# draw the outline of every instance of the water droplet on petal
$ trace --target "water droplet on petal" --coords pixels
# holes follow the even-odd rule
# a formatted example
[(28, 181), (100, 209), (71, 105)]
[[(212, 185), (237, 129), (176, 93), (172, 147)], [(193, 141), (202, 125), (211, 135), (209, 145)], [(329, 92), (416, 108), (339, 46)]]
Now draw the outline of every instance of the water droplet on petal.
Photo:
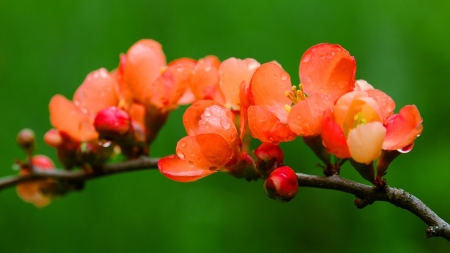
[(301, 115), (297, 114), (296, 117), (299, 121), (302, 117)]
[(208, 117), (212, 115), (210, 111), (209, 110), (205, 110), (204, 114), (207, 118)]
[[(310, 58), (311, 60), (311, 55), (309, 54), (305, 56), (302, 60), (302, 62), (306, 63), (309, 62)], [(314, 52), (313, 49), (312, 51)]]
[(185, 147), (186, 145), (186, 143), (184, 141), (180, 143), (181, 148), (182, 147)]
[(331, 56), (335, 56), (336, 52), (334, 51), (332, 51), (331, 54)]
[(205, 66), (204, 70), (208, 72), (212, 69), (212, 66), (210, 65), (206, 65), (208, 66)]
[(177, 155), (180, 159), (184, 159), (185, 157), (184, 153), (180, 150), (182, 149), (177, 149), (176, 151)]
[(288, 79), (288, 75), (284, 73), (281, 75), (281, 80), (284, 81), (286, 81)]
[(231, 124), (230, 123), (229, 121), (225, 119), (221, 119), (220, 122), (221, 126), (226, 130), (227, 130), (229, 129)]

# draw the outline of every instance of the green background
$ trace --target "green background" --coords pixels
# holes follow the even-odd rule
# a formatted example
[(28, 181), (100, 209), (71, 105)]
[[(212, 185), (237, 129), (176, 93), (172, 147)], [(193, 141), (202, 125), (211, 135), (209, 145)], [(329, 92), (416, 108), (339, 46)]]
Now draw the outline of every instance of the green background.
[[(11, 175), (11, 162), (24, 156), (15, 143), (16, 132), (25, 127), (33, 128), (39, 137), (39, 152), (55, 158), (55, 151), (43, 144), (42, 136), (50, 127), (48, 116), (48, 102), (52, 95), (59, 93), (70, 97), (89, 72), (102, 67), (113, 69), (118, 65), (118, 56), (140, 38), (153, 38), (162, 44), (168, 60), (184, 56), (198, 58), (213, 53), (223, 60), (229, 57), (254, 58), (261, 62), (276, 60), (289, 72), (294, 83), (298, 83), (298, 66), (301, 55), (308, 47), (321, 42), (339, 43), (357, 59), (357, 78), (364, 79), (389, 94), (397, 103), (397, 110), (407, 104), (417, 104), (424, 120), (424, 131), (411, 153), (399, 157), (388, 171), (388, 184), (405, 189), (420, 198), (445, 220), (450, 221), (449, 191), (450, 165), (449, 94), (450, 66), (450, 1), (444, 1), (274, 1), (91, 1), (44, 1), (6, 0), (0, 2), (0, 98), (1, 118), (0, 175)], [(262, 181), (250, 182), (233, 178), (225, 174), (216, 174), (191, 184), (176, 183), (165, 178), (157, 171), (142, 171), (90, 181), (83, 192), (72, 193), (41, 210), (21, 201), (13, 188), (0, 192), (0, 252), (275, 252), (450, 252), (449, 243), (441, 238), (423, 239), (426, 224), (410, 213), (387, 203), (376, 203), (361, 210), (354, 207), (351, 194), (301, 187), (295, 199), (287, 204), (278, 203), (266, 197), (262, 189)], [(182, 109), (173, 113), (152, 148), (154, 157), (173, 153), (178, 139), (185, 135), (180, 122)], [(284, 145), (287, 163), (300, 172), (320, 175), (320, 171), (313, 166), (317, 161), (300, 139)], [(346, 164), (342, 171), (342, 176), (363, 182), (354, 170)]]

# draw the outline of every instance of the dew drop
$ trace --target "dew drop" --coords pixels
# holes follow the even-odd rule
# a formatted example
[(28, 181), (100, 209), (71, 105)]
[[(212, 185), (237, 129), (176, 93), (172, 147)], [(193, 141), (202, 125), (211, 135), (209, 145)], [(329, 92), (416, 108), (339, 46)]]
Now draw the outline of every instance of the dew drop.
[(301, 115), (297, 114), (296, 117), (299, 121), (302, 117)]
[(180, 66), (178, 66), (177, 68), (176, 66), (176, 71), (181, 72), (185, 69), (184, 68)]
[(212, 68), (212, 66), (210, 65), (206, 65), (208, 66), (205, 66), (204, 70), (207, 72), (209, 72)]
[(182, 147), (185, 147), (186, 145), (186, 143), (184, 141), (180, 143), (181, 148)]
[(288, 75), (284, 73), (281, 75), (281, 80), (284, 81), (286, 81), (288, 79)]
[(184, 159), (185, 157), (184, 153), (179, 149), (177, 149), (176, 154), (177, 152), (177, 156), (181, 159)]
[(207, 118), (208, 117), (212, 115), (210, 111), (209, 110), (205, 110), (204, 114)]
[(331, 57), (335, 56), (336, 52), (334, 51), (331, 52)]
[(310, 58), (311, 60), (311, 55), (309, 54), (307, 55), (304, 57), (303, 56), (302, 62), (306, 63), (309, 62)]
[(230, 127), (230, 125), (229, 121), (225, 119), (221, 119), (220, 122), (221, 126), (226, 130), (228, 130)]

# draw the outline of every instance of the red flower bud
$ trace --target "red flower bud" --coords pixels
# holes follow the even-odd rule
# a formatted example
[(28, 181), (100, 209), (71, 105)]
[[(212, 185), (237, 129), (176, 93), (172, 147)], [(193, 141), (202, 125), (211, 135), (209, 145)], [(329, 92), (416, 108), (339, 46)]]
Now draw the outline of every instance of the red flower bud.
[(283, 164), (284, 154), (282, 150), (278, 145), (274, 145), (269, 143), (262, 143), (255, 151), (255, 155), (257, 158), (257, 170), (261, 173), (263, 177), (267, 177), (272, 171)]
[(115, 139), (120, 137), (126, 134), (130, 131), (131, 127), (131, 118), (127, 112), (118, 108), (113, 106), (114, 107), (109, 107), (98, 112), (95, 118), (94, 122), (94, 126), (96, 130), (99, 134), (100, 138), (109, 139)]
[(283, 166), (274, 170), (265, 181), (264, 186), (265, 191), (267, 196), (273, 199), (278, 200), (282, 202), (287, 202), (294, 198), (298, 190), (298, 180), (297, 176), (293, 170), (288, 166)]
[(31, 149), (33, 148), (35, 141), (35, 136), (34, 132), (30, 129), (23, 129), (18, 133), (17, 138), (17, 142), (22, 148), (26, 150)]

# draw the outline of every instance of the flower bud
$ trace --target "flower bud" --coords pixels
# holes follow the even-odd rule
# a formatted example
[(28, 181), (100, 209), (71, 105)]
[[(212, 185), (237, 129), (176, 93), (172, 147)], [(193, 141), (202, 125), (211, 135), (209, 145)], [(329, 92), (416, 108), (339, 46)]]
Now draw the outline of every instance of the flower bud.
[(283, 166), (274, 170), (265, 181), (264, 186), (265, 191), (267, 196), (273, 199), (278, 200), (282, 202), (287, 202), (294, 198), (298, 190), (298, 179), (296, 173), (288, 166)]
[(57, 148), (58, 147), (63, 144), (63, 138), (60, 134), (60, 132), (56, 129), (51, 129), (45, 133), (44, 138), (44, 142), (51, 147)]
[(255, 155), (257, 158), (257, 168), (261, 175), (265, 178), (275, 169), (283, 164), (284, 154), (282, 150), (278, 145), (274, 145), (269, 143), (262, 143), (255, 151)]
[(33, 130), (25, 128), (20, 131), (17, 136), (17, 142), (20, 146), (22, 148), (26, 150), (30, 150), (31, 149), (34, 147), (35, 139), (35, 135), (33, 131)]
[(123, 136), (129, 132), (131, 128), (131, 118), (127, 112), (118, 108), (114, 106), (113, 107), (109, 107), (98, 112), (95, 118), (94, 122), (94, 126), (96, 130), (99, 134), (101, 138), (112, 140), (119, 138)]

